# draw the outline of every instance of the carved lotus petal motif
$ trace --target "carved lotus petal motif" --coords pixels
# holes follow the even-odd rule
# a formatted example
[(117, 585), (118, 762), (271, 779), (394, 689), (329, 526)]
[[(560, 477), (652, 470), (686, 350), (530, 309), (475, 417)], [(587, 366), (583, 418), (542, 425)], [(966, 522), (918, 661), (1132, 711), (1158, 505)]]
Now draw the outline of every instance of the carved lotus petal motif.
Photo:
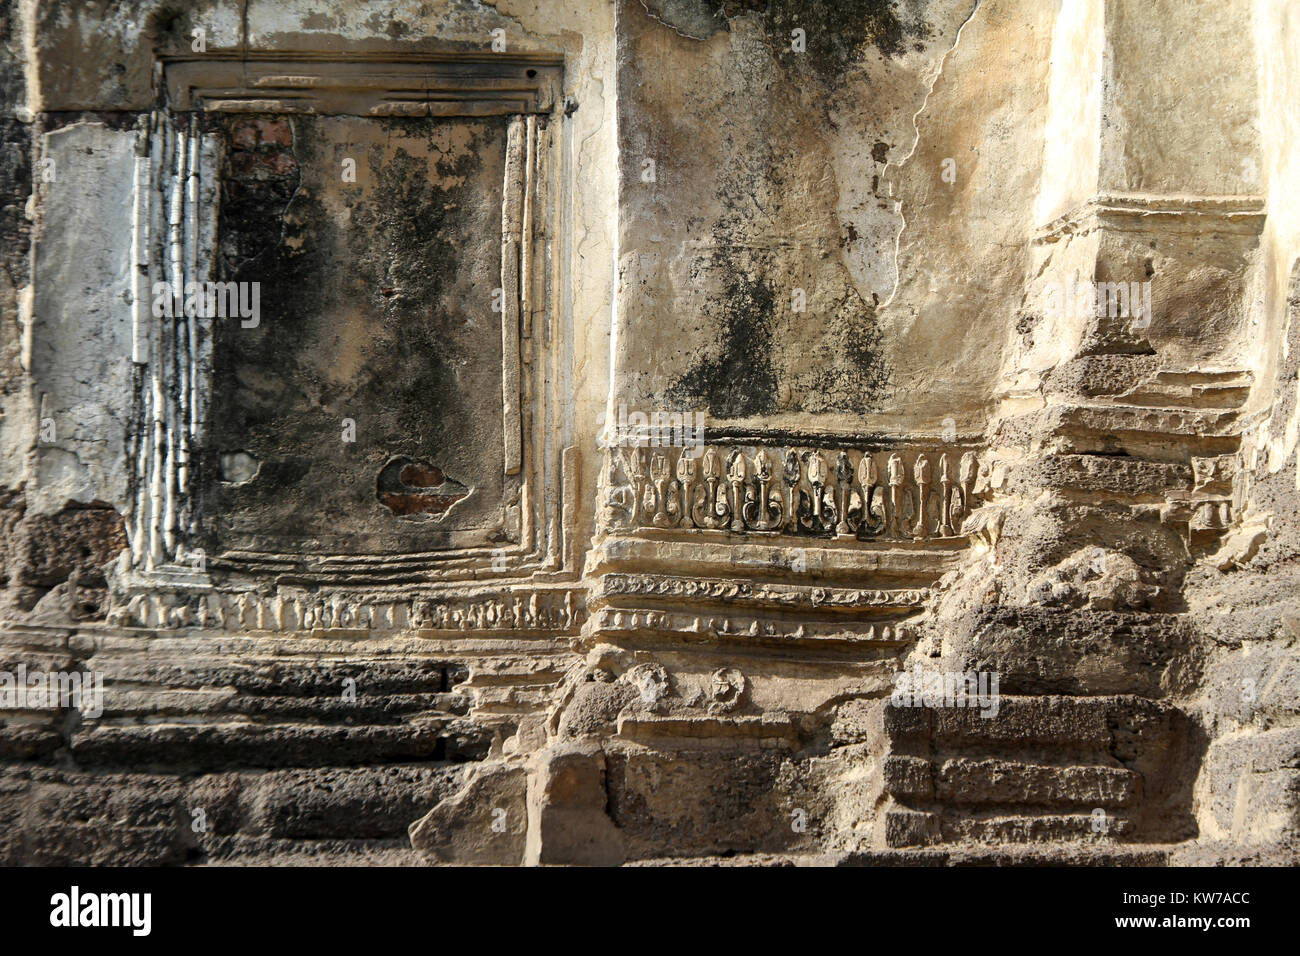
[(868, 452), (863, 454), (859, 462), (857, 470), (857, 475), (859, 483), (865, 488), (875, 484), (877, 477), (877, 471), (873, 456)]
[(798, 484), (800, 480), (802, 469), (798, 454), (793, 449), (786, 454), (784, 462), (783, 475), (785, 482), (789, 485), (793, 486)]
[(629, 477), (636, 479), (644, 477), (646, 473), (646, 453), (644, 449), (624, 449), (624, 457)]
[(851, 480), (853, 473), (851, 462), (847, 452), (841, 451), (837, 459), (836, 466), (836, 478), (838, 483), (845, 484)]
[(828, 467), (824, 456), (819, 452), (816, 453), (808, 459), (808, 480), (814, 484), (824, 484), (828, 473)]
[(657, 454), (652, 457), (650, 468), (650, 475), (655, 482), (667, 480), (669, 476), (670, 471), (666, 455), (661, 454)]
[(945, 482), (950, 481), (950, 464), (948, 455), (946, 453), (940, 455), (939, 464), (940, 481)]
[(961, 482), (966, 483), (974, 481), (977, 473), (977, 460), (974, 452), (967, 452), (962, 456), (959, 473)]
[(904, 477), (904, 468), (901, 456), (895, 453), (890, 456), (888, 463), (888, 472), (889, 482), (891, 485), (902, 484)]
[(773, 472), (773, 465), (771, 459), (766, 450), (762, 450), (756, 454), (754, 460), (756, 476), (762, 481), (766, 481), (770, 480)]
[(746, 458), (742, 455), (736, 452), (732, 457), (728, 465), (728, 476), (731, 481), (744, 482), (748, 472)]
[(928, 458), (924, 455), (920, 455), (916, 460), (914, 466), (914, 478), (919, 483), (929, 483), (931, 476), (931, 467)]
[(683, 452), (678, 459), (676, 467), (676, 473), (679, 480), (685, 482), (694, 482), (698, 468), (698, 460), (687, 452)]
[(721, 464), (719, 456), (715, 450), (709, 449), (706, 453), (703, 460), (703, 475), (705, 479), (710, 481), (718, 479), (721, 474)]

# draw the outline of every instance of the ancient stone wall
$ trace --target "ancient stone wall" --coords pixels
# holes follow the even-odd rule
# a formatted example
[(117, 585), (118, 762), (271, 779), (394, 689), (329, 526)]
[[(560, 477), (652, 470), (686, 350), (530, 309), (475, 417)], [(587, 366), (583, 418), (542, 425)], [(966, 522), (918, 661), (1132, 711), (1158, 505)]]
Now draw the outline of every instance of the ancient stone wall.
[(1283, 0), (877, 0), (462, 2), (0, 0), (0, 528), (0, 862), (15, 863), (432, 862), (530, 864), (732, 859), (855, 863), (1066, 862), (1088, 864), (1295, 860), (1300, 817), (1298, 624), (1300, 215), (1294, 199), (1298, 14)]

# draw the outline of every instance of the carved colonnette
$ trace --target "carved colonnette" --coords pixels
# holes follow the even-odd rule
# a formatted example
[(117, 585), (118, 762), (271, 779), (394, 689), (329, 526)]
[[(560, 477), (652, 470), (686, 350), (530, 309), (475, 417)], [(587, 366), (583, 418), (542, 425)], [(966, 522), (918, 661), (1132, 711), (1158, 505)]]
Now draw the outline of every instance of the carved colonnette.
[(155, 283), (163, 283), (182, 292), (188, 283), (203, 282), (212, 276), (215, 236), (216, 170), (218, 146), (215, 136), (201, 132), (195, 119), (155, 110), (138, 149), (135, 185), (132, 291), (133, 303), (132, 360), (137, 369), (136, 417), (131, 452), (134, 482), (133, 512), (127, 526), (133, 566), (150, 570), (173, 560), (198, 528), (194, 464), (208, 405), (202, 382), (211, 369), (211, 320), (196, 299), (178, 315), (155, 320), (152, 315)]

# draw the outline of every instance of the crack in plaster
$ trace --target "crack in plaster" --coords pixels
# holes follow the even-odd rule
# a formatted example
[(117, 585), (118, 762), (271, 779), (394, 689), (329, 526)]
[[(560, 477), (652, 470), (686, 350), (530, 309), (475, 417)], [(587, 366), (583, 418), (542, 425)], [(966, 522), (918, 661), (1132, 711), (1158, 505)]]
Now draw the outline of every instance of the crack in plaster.
[[(676, 26), (668, 21), (652, 12), (645, 0), (639, 0), (647, 16), (652, 20), (667, 28), (683, 38), (699, 42), (704, 42), (710, 38), (707, 36), (696, 36), (692, 34), (684, 32)], [(731, 18), (725, 18), (729, 24)]]
[[(971, 10), (958, 28), (951, 46), (940, 59), (919, 108), (913, 116), (912, 121), (914, 135), (912, 145), (907, 155), (896, 163), (888, 163), (882, 173), (882, 178), (890, 177), (891, 169), (900, 171), (913, 156), (918, 148), (921, 136), (919, 125), (922, 116), (950, 58), (960, 45), (962, 33), (972, 20), (982, 5), (983, 0), (974, 0)], [(893, 255), (894, 287), (890, 294), (881, 304), (882, 309), (891, 305), (896, 297), (902, 284), (899, 268), (902, 235), (908, 226), (902, 200), (898, 199), (895, 204), (895, 210), (899, 218), (899, 225), (895, 238)], [(891, 194), (896, 180), (890, 179)]]

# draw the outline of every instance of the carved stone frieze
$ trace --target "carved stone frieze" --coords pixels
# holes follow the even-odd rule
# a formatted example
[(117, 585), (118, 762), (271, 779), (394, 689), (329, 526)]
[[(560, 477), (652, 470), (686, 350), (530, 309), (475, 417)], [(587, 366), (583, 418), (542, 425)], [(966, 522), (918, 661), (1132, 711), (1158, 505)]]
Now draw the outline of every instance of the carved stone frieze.
[(975, 450), (946, 450), (942, 447), (872, 450), (711, 445), (701, 451), (685, 448), (622, 448), (611, 451), (610, 471), (617, 474), (617, 484), (607, 494), (607, 511), (616, 527), (819, 537), (838, 540), (911, 541), (960, 538), (960, 522), (977, 507), (978, 456)]
[(928, 588), (902, 588), (898, 589), (810, 586), (729, 579), (684, 578), (664, 575), (612, 573), (601, 578), (592, 596), (593, 602), (615, 602), (626, 597), (668, 597), (681, 602), (738, 605), (758, 607), (813, 609), (885, 609), (917, 607), (925, 600)]
[(576, 631), (586, 617), (583, 591), (562, 588), (502, 590), (470, 595), (434, 595), (405, 597), (388, 594), (361, 595), (344, 593), (327, 594), (234, 592), (222, 591), (153, 590), (137, 593), (109, 612), (109, 625), (158, 629), (238, 627), (247, 630), (270, 631), (361, 630), (459, 633), (540, 631), (562, 633)]
[(895, 646), (911, 643), (915, 636), (911, 627), (901, 622), (882, 623), (819, 621), (792, 622), (759, 614), (736, 613), (700, 614), (662, 610), (630, 610), (606, 607), (593, 611), (588, 628), (591, 634), (609, 637), (616, 635), (671, 635), (687, 640), (731, 639), (747, 641), (804, 644), (865, 644)]

